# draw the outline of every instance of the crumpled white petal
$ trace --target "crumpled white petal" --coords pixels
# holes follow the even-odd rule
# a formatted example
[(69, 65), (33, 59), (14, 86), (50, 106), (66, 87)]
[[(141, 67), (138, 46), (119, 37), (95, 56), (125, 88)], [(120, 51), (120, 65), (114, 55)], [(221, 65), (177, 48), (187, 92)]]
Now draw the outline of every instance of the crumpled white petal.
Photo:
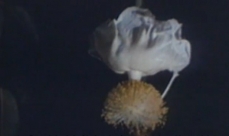
[(153, 75), (161, 71), (168, 70), (174, 73), (177, 73), (182, 70), (190, 63), (191, 51), (191, 47), (189, 41), (182, 39), (181, 34), (181, 29), (182, 25), (175, 19), (170, 19), (166, 21), (160, 21), (156, 20), (154, 15), (147, 9), (144, 9), (136, 7), (127, 7), (119, 16), (117, 20), (115, 19), (109, 22), (104, 25), (98, 27), (94, 33), (94, 46), (95, 50), (103, 61), (115, 72), (121, 74), (127, 73), (130, 79), (139, 80), (144, 76), (148, 76)]

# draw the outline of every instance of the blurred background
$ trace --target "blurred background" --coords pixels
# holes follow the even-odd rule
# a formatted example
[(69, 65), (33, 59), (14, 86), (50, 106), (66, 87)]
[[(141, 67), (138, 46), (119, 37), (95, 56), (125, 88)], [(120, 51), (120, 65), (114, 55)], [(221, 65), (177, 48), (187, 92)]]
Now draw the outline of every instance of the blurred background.
[[(19, 117), (18, 131), (14, 126), (18, 136), (43, 136), (47, 135), (52, 136), (121, 136), (128, 135), (128, 131), (124, 128), (120, 127), (116, 129), (106, 123), (100, 116), (102, 112), (103, 104), (109, 91), (121, 81), (127, 80), (127, 75), (118, 75), (109, 69), (105, 64), (98, 60), (91, 57), (87, 52), (89, 46), (89, 36), (96, 27), (108, 19), (117, 18), (120, 13), (126, 8), (135, 4), (135, 0), (68, 0), (62, 1), (58, 0), (54, 1), (49, 0), (45, 1), (35, 0), (0, 0), (0, 72), (0, 87), (11, 92), (17, 102)], [(229, 101), (229, 74), (228, 70), (229, 66), (229, 19), (228, 15), (229, 9), (229, 2), (225, 0), (212, 1), (202, 0), (144, 0), (144, 7), (149, 8), (159, 21), (174, 18), (183, 24), (183, 37), (189, 40), (192, 45), (192, 56), (190, 65), (180, 73), (165, 99), (169, 110), (165, 127), (156, 129), (151, 135), (158, 136), (224, 136), (229, 135), (229, 111), (228, 107)], [(146, 78), (145, 81), (154, 85), (159, 90), (163, 92), (172, 74), (166, 71), (157, 74), (156, 76)]]

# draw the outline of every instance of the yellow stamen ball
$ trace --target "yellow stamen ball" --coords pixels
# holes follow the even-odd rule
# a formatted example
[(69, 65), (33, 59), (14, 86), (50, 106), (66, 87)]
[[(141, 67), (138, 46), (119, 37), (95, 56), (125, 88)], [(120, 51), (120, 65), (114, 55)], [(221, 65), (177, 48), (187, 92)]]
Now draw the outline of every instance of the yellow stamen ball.
[(168, 108), (164, 107), (164, 102), (159, 92), (151, 85), (144, 82), (138, 81), (132, 80), (134, 81), (127, 81), (123, 82), (120, 84), (109, 93), (105, 103), (105, 107), (104, 107), (102, 115), (107, 123), (116, 126), (120, 124), (120, 125), (124, 125), (131, 131), (129, 132), (134, 132), (135, 134), (140, 135), (145, 133), (150, 130), (150, 131), (154, 130), (156, 126), (160, 125), (164, 125), (165, 121), (165, 116), (168, 110)]

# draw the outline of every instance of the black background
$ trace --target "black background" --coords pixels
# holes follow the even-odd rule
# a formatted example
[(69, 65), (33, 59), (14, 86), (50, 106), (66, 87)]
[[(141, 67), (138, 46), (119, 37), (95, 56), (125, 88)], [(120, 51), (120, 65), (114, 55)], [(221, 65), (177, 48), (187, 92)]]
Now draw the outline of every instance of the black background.
[[(96, 27), (108, 19), (116, 18), (126, 7), (134, 5), (134, 0), (48, 0), (44, 1), (38, 0), (32, 0), (10, 1), (11, 5), (17, 5), (23, 7), (30, 15), (39, 36), (39, 43), (36, 42), (31, 35), (26, 31), (25, 26), (18, 25), (18, 22), (9, 17), (7, 21), (4, 25), (4, 32), (1, 38), (1, 60), (0, 83), (1, 87), (12, 91), (15, 95), (19, 104), (20, 120), (19, 136), (44, 136), (48, 135), (53, 136), (121, 136), (127, 135), (128, 131), (122, 128), (116, 129), (106, 124), (100, 116), (103, 107), (103, 103), (109, 91), (120, 82), (128, 78), (124, 75), (117, 75), (104, 64), (88, 55), (87, 51), (89, 47), (89, 36)], [(183, 37), (189, 40), (192, 45), (192, 56), (190, 65), (180, 73), (165, 99), (169, 108), (168, 119), (165, 126), (154, 131), (152, 135), (159, 136), (225, 136), (229, 135), (229, 99), (229, 4), (228, 0), (146, 0), (144, 6), (150, 9), (157, 19), (164, 20), (174, 18), (183, 24)], [(165, 88), (172, 74), (168, 72), (161, 72), (155, 76), (146, 78), (145, 81), (154, 85), (161, 91)]]

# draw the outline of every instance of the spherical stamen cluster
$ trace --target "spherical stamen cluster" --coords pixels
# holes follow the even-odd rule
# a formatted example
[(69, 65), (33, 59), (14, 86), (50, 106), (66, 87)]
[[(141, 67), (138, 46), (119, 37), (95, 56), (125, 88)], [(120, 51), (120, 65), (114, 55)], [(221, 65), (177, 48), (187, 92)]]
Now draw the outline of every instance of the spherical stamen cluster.
[(165, 116), (168, 110), (164, 105), (165, 104), (159, 92), (151, 85), (144, 82), (138, 81), (132, 80), (134, 81), (127, 81), (123, 82), (120, 84), (109, 93), (105, 103), (105, 106), (103, 110), (102, 117), (104, 117), (106, 122), (115, 126), (119, 125), (124, 125), (131, 131), (129, 132), (133, 132), (138, 135), (144, 134), (145, 132), (154, 130), (156, 126), (160, 125), (164, 125), (165, 121)]

